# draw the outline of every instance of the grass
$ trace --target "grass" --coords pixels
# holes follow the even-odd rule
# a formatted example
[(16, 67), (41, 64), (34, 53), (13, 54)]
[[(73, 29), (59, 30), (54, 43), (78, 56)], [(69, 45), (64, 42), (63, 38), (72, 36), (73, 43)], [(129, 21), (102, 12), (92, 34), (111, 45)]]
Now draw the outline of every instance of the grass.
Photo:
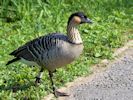
[(94, 23), (91, 25), (84, 25), (79, 28), (81, 34), (84, 41), (84, 45), (85, 47), (84, 52), (79, 59), (78, 59), (64, 69), (60, 69), (56, 72), (55, 77), (55, 82), (58, 87), (64, 86), (65, 83), (71, 81), (77, 77), (90, 74), (91, 73), (90, 68), (92, 64), (96, 64), (102, 59), (106, 58), (111, 60), (113, 57), (112, 55), (114, 47), (115, 48), (121, 47), (124, 43), (130, 39), (133, 39), (133, 13), (132, 15), (133, 8), (133, 4), (132, 0), (73, 0), (14, 0), (1, 0), (0, 3), (0, 77), (1, 75), (0, 82), (0, 100), (22, 100), (20, 99), (40, 100), (44, 96), (51, 92), (51, 87), (47, 71), (44, 72), (42, 83), (39, 87), (34, 87), (34, 80), (39, 70), (35, 67), (30, 67), (18, 62), (8, 66), (4, 66), (8, 60), (12, 58), (8, 54), (15, 49), (28, 41), (33, 39), (39, 36), (42, 36), (52, 32), (57, 32), (66, 33), (66, 27), (68, 18), (71, 13), (78, 11), (82, 11), (86, 13), (89, 18), (93, 20)]

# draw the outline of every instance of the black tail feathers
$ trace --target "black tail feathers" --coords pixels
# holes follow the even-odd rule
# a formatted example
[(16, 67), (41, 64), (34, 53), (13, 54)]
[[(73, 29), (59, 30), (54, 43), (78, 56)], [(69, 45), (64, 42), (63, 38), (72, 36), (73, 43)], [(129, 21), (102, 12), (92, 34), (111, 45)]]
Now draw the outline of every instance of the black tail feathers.
[(8, 61), (6, 65), (8, 65), (21, 59), (19, 58), (15, 58), (13, 59), (9, 61)]

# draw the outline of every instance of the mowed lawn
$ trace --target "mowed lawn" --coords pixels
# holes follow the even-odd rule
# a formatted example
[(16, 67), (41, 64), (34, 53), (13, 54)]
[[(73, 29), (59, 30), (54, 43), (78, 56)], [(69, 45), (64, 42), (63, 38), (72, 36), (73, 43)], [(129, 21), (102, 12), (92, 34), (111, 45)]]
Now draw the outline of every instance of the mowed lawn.
[(115, 58), (112, 55), (114, 49), (123, 46), (124, 43), (133, 38), (133, 4), (132, 0), (1, 0), (0, 3), (0, 100), (21, 100), (25, 99), (34, 100), (39, 100), (52, 91), (47, 71), (45, 71), (43, 76), (42, 83), (38, 88), (34, 86), (35, 77), (39, 70), (37, 67), (28, 66), (19, 62), (14, 63), (8, 66), (4, 65), (8, 62), (7, 61), (14, 57), (7, 55), (18, 47), (35, 38), (48, 34), (52, 32), (59, 32), (66, 35), (66, 29), (68, 18), (73, 12), (81, 11), (85, 13), (94, 23), (90, 25), (83, 25), (79, 27), (80, 32), (84, 43), (84, 51), (80, 58), (75, 61), (64, 68), (58, 69), (54, 77), (54, 82), (58, 88), (78, 77), (88, 75), (92, 73), (90, 69), (92, 64), (96, 64), (102, 59), (111, 59)]

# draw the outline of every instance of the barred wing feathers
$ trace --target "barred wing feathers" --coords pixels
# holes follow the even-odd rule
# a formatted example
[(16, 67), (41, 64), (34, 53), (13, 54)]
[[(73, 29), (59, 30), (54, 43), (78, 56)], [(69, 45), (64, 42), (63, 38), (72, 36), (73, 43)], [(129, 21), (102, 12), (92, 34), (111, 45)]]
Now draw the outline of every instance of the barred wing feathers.
[(18, 58), (18, 59), (23, 58), (26, 60), (30, 61), (34, 61), (40, 57), (44, 52), (48, 52), (48, 51), (57, 47), (58, 45), (59, 47), (58, 42), (59, 44), (60, 40), (69, 42), (68, 41), (67, 36), (60, 34), (56, 33), (52, 33), (54, 34), (51, 34), (37, 38), (31, 41), (20, 47), (14, 51), (9, 54), (12, 55), (16, 57), (15, 59)]

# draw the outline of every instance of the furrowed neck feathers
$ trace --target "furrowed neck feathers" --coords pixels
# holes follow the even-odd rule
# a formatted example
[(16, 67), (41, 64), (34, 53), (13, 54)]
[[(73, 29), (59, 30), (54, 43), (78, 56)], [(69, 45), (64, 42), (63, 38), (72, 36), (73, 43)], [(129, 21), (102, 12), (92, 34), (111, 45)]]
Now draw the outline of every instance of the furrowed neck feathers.
[(81, 38), (80, 34), (77, 28), (78, 24), (76, 23), (72, 20), (68, 23), (67, 28), (67, 34), (69, 41), (75, 44), (82, 44), (83, 42)]

